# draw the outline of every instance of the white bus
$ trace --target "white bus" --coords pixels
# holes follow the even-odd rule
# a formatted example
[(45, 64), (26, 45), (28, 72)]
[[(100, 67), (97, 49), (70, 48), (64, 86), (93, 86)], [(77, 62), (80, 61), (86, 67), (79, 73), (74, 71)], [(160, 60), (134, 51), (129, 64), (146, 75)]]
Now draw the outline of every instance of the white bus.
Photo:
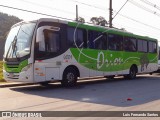
[(116, 29), (99, 26), (89, 25), (81, 23), (61, 20), (48, 18), (42, 18), (35, 21), (25, 22), (21, 22), (13, 25), (7, 37), (5, 46), (3, 74), (5, 80), (10, 81), (25, 82), (46, 84), (51, 81), (55, 81), (60, 80), (63, 86), (73, 86), (77, 83), (77, 78), (88, 77), (101, 76), (112, 77), (112, 78), (116, 75), (122, 75), (128, 78), (132, 79), (136, 78), (136, 73), (150, 73), (158, 69), (157, 61), (158, 63), (158, 57), (157, 40), (152, 38), (137, 35)]

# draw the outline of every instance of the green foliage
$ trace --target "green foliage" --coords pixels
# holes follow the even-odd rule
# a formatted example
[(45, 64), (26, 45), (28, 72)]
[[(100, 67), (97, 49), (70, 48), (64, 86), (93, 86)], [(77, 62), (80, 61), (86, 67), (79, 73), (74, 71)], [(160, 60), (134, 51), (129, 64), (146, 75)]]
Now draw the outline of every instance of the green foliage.
[(4, 62), (0, 61), (0, 82), (4, 81), (3, 78), (3, 63)]
[(103, 26), (107, 26), (108, 24), (107, 20), (105, 20), (105, 18), (101, 16), (97, 17), (92, 17), (90, 20), (93, 24)]
[(12, 25), (21, 21), (23, 20), (21, 20), (17, 17), (8, 15), (9, 14), (1, 13), (0, 11), (0, 60), (2, 60), (3, 53), (4, 51), (4, 47), (5, 39)]
[(9, 33), (8, 32), (13, 24), (17, 23), (21, 21), (18, 17), (12, 16), (7, 15), (9, 14), (0, 13), (0, 40), (4, 40), (5, 36)]
[[(85, 19), (82, 17), (78, 17), (78, 22), (85, 23)], [(76, 19), (75, 20), (76, 22)]]

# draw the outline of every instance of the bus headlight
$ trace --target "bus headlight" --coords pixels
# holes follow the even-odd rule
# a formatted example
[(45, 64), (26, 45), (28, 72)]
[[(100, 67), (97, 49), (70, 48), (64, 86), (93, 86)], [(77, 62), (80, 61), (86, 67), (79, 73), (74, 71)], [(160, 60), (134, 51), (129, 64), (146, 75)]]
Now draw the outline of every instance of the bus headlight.
[(22, 71), (27, 71), (32, 65), (33, 64), (28, 64), (26, 67), (22, 68), (23, 69), (20, 71), (24, 72)]

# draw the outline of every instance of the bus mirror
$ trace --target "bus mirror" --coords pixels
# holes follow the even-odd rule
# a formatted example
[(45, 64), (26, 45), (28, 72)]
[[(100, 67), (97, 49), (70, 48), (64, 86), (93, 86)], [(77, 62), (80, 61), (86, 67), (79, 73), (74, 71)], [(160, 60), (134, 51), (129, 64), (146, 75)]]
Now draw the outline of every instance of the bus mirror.
[(38, 47), (39, 51), (45, 51), (45, 44), (44, 31), (43, 33), (44, 27), (40, 27), (37, 29), (36, 40), (36, 44), (38, 44), (39, 48)]
[(44, 27), (41, 27), (37, 29), (36, 40), (36, 42), (39, 42), (44, 41), (43, 28)]

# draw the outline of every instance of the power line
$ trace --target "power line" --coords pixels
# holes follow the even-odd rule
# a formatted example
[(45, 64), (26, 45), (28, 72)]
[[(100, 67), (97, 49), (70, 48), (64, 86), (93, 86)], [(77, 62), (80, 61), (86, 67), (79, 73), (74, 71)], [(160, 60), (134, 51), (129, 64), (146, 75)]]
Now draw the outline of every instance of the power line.
[[(37, 12), (23, 9), (13, 7), (4, 5), (0, 5), (2, 7), (13, 9), (22, 11), (36, 14), (47, 16), (51, 17), (56, 18), (67, 20), (73, 21), (75, 20), (71, 19), (60, 17), (47, 14)], [(131, 20), (140, 24), (142, 24), (149, 27), (153, 29), (155, 29), (160, 31), (160, 29), (156, 27), (154, 27), (150, 25), (144, 23), (134, 19), (121, 14), (118, 14), (121, 16)], [(87, 22), (85, 23), (92, 24), (88, 22)]]
[(149, 27), (153, 29), (159, 30), (160, 32), (160, 28), (155, 27), (144, 23), (130, 17), (120, 14), (119, 15), (121, 16), (128, 19), (140, 24), (144, 25), (145, 26)]
[[(49, 6), (43, 5), (38, 3), (32, 2), (25, 0), (20, 0), (20, 1), (34, 5), (47, 8), (53, 10), (53, 9), (58, 11), (66, 13), (66, 12), (70, 14), (75, 15), (75, 13), (63, 10), (55, 8), (53, 8)], [(81, 14), (83, 16), (90, 18), (90, 16), (88, 16)], [(104, 11), (103, 10), (103, 12), (104, 12)]]
[(13, 7), (4, 5), (0, 5), (2, 7), (13, 9), (22, 11), (36, 14), (47, 16), (57, 18), (68, 20), (72, 20), (73, 22), (73, 19), (70, 19), (56, 16), (51, 15), (38, 12), (27, 10)]
[[(125, 27), (137, 30), (143, 33), (143, 34), (147, 34), (145, 33), (150, 34), (151, 34), (151, 33), (143, 29), (143, 30), (136, 27), (126, 26), (125, 24)], [(157, 33), (154, 33), (158, 38), (159, 34)], [(122, 25), (120, 24), (115, 24), (117, 25), (122, 27)]]
[(155, 11), (152, 10), (143, 6), (144, 5), (141, 5), (138, 3), (132, 0), (129, 0), (129, 2), (138, 7), (146, 11), (158, 16), (159, 18), (160, 16), (160, 14)]
[(124, 4), (114, 16), (112, 19), (113, 20), (118, 14), (127, 3), (129, 1), (127, 0)]
[[(72, 21), (76, 21), (74, 19), (70, 19), (56, 16), (43, 13), (33, 11), (22, 9), (9, 6), (4, 5), (0, 5), (0, 7), (3, 7), (17, 10), (31, 13), (36, 14), (47, 16), (60, 19)], [(87, 22), (84, 23), (92, 24), (93, 26), (93, 23)]]
[(71, 1), (85, 5), (91, 7), (99, 9), (105, 11), (109, 9), (104, 9), (93, 5), (82, 2), (80, 2), (76, 0), (69, 0)]
[(20, 0), (20, 1), (31, 4), (31, 5), (35, 4), (34, 5), (47, 8), (53, 10), (53, 9), (58, 11), (65, 12), (72, 14), (73, 14), (75, 13), (71, 12), (59, 9), (48, 6), (37, 3), (29, 1), (24, 0)]
[(151, 1), (145, 0), (140, 0), (143, 2), (159, 10), (160, 10), (160, 7), (155, 4), (150, 2)]

